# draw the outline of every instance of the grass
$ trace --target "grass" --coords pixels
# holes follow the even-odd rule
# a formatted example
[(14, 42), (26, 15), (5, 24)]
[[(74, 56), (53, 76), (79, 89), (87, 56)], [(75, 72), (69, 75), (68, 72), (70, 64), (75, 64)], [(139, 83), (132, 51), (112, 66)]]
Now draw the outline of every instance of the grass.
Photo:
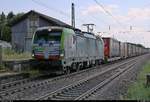
[(0, 65), (0, 73), (4, 71), (6, 71), (6, 69), (4, 65), (2, 65), (4, 64)]
[(150, 86), (148, 87), (146, 87), (146, 74), (149, 73), (150, 73), (150, 60), (144, 67), (142, 71), (140, 73), (138, 77), (136, 82), (134, 84), (130, 86), (127, 92), (127, 97), (126, 95), (124, 99), (127, 100), (150, 100)]
[(2, 65), (0, 65), (0, 73), (10, 72), (14, 72), (9, 69), (2, 63)]
[(4, 51), (3, 52), (2, 57), (3, 55), (3, 60), (18, 60), (31, 59), (32, 57), (31, 58), (31, 53), (26, 52), (24, 53), (15, 52), (15, 51), (11, 49), (6, 48), (2, 50)]
[[(12, 61), (16, 60), (14, 61), (21, 60), (27, 60), (32, 58), (31, 53), (25, 52), (23, 53), (14, 51), (14, 50), (7, 48), (3, 48), (2, 53), (2, 60), (5, 61)], [(26, 70), (21, 72), (24, 73), (29, 73), (31, 77), (32, 75), (33, 77), (37, 75), (39, 75), (39, 71), (34, 69), (30, 70)], [(3, 70), (7, 70), (7, 69), (4, 65), (0, 65), (0, 71), (4, 72), (3, 71)]]

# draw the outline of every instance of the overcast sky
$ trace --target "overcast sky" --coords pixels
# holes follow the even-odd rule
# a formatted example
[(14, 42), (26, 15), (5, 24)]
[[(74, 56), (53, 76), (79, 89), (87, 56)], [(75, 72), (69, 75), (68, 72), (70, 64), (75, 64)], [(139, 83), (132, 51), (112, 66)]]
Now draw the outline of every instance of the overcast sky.
[[(106, 32), (101, 34), (103, 36), (110, 36), (115, 38), (121, 41), (126, 41), (136, 43), (140, 43), (146, 46), (146, 47), (150, 47), (150, 33), (146, 31), (150, 31), (150, 0), (97, 0), (99, 3), (103, 5), (105, 9), (113, 15), (113, 17), (112, 17), (106, 13), (104, 11), (94, 0), (1, 0), (0, 7), (0, 12), (4, 11), (6, 13), (12, 11), (15, 13), (23, 12), (27, 12), (31, 10), (35, 10), (46, 15), (59, 19), (64, 22), (70, 24), (71, 20), (71, 2), (75, 2), (76, 23), (76, 27), (77, 27), (84, 30), (85, 28), (81, 25), (84, 23), (92, 23), (96, 24), (94, 32)], [(130, 26), (134, 26), (133, 27), (132, 31), (129, 31)], [(109, 24), (110, 26), (110, 32), (108, 29)]]

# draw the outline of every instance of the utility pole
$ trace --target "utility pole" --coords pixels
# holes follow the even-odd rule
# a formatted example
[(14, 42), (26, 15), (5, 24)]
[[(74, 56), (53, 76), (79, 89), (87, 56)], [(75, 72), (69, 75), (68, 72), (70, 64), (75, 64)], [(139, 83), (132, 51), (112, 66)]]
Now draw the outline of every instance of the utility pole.
[(72, 19), (71, 20), (72, 24), (71, 24), (74, 29), (75, 27), (75, 10), (74, 3), (72, 3), (71, 8), (72, 8), (71, 13)]
[(109, 27), (109, 32), (111, 28), (110, 29), (110, 24)]
[(130, 26), (130, 30), (132, 30), (132, 26)]
[(93, 32), (94, 27), (93, 29), (93, 27), (96, 25), (94, 24), (84, 24), (82, 25), (87, 27), (87, 32)]

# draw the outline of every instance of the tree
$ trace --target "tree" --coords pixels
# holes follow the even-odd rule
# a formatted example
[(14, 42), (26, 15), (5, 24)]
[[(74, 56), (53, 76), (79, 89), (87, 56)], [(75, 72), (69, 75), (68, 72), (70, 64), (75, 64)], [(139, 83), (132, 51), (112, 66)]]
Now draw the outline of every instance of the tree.
[(21, 17), (25, 14), (23, 13), (17, 13), (19, 14), (15, 15), (10, 23), (10, 25), (11, 25), (19, 19), (21, 18), (19, 17)]
[(12, 11), (8, 13), (7, 18), (9, 20), (13, 18), (15, 16), (13, 12)]
[(10, 42), (11, 40), (11, 24), (12, 26), (13, 22), (16, 22), (19, 18), (20, 20), (20, 17), (25, 13), (18, 13), (16, 16), (11, 10), (11, 13), (10, 11), (6, 17), (3, 11), (0, 15), (0, 38), (3, 40)]
[(9, 27), (11, 23), (15, 15), (14, 15), (12, 11), (8, 13), (7, 18), (7, 24)]
[(0, 37), (2, 40), (2, 34), (3, 28), (5, 25), (7, 21), (6, 22), (6, 17), (3, 11), (0, 16)]
[(1, 20), (1, 23), (5, 23), (6, 19), (6, 17), (3, 11), (0, 18), (1, 18), (0, 22)]
[(2, 30), (2, 40), (10, 42), (11, 40), (11, 31), (10, 27), (5, 25)]

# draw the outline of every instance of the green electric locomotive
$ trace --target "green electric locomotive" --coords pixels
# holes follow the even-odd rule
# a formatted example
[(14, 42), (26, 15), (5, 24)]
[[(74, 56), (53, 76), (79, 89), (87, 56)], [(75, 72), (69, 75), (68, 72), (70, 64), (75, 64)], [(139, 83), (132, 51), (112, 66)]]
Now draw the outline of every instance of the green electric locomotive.
[(52, 26), (48, 27), (42, 27), (37, 29), (33, 37), (32, 42), (32, 55), (35, 60), (39, 63), (42, 63), (43, 65), (47, 65), (47, 68), (53, 72), (61, 72), (66, 74), (73, 70), (76, 71), (81, 70), (79, 69), (90, 67), (88, 66), (93, 66), (102, 62), (104, 58), (103, 41), (101, 37), (95, 36), (95, 35), (91, 33), (81, 32), (80, 31), (76, 32), (74, 29), (62, 27)]

